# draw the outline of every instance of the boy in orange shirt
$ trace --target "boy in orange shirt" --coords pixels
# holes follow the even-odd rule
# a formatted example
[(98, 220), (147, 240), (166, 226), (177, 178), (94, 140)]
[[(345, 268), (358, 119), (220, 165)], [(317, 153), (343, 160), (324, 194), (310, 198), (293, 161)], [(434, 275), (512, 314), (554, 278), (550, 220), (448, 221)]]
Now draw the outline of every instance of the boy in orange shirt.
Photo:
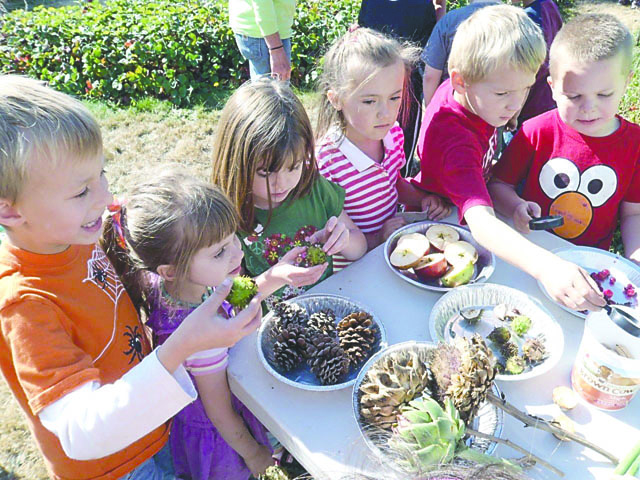
[(195, 390), (182, 364), (189, 355), (206, 349), (229, 346), (257, 327), (260, 319), (259, 298), (231, 321), (216, 313), (230, 288), (230, 281), (188, 317), (173, 335), (153, 352), (132, 303), (103, 251), (95, 244), (102, 231), (102, 215), (112, 199), (103, 170), (102, 141), (99, 126), (80, 102), (24, 77), (0, 75), (0, 224), (6, 229), (0, 247), (0, 370), (25, 414), (53, 479), (116, 479), (128, 474), (131, 479), (161, 479), (162, 472), (157, 455), (167, 440), (169, 419), (196, 398)]

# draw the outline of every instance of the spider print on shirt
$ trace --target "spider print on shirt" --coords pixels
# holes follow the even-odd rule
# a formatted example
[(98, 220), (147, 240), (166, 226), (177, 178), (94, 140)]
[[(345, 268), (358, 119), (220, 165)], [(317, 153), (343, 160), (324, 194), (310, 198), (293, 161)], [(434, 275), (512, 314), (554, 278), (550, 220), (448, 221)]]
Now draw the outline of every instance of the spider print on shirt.
[(125, 290), (123, 285), (119, 279), (112, 266), (102, 249), (96, 245), (93, 250), (91, 258), (87, 262), (87, 276), (82, 282), (90, 282), (96, 284), (116, 305), (121, 295)]
[(133, 328), (128, 325), (126, 325), (127, 330), (123, 335), (128, 338), (128, 343), (129, 349), (123, 352), (126, 355), (131, 355), (129, 362), (130, 365), (137, 357), (137, 361), (141, 361), (143, 357), (143, 348), (142, 337), (138, 330), (138, 325)]

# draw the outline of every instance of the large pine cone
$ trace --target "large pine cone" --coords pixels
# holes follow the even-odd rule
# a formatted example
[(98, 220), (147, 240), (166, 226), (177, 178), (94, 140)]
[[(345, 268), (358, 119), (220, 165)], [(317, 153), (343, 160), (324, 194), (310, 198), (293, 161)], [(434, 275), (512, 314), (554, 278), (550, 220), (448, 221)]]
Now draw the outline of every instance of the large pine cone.
[(284, 372), (294, 369), (302, 362), (303, 356), (308, 346), (308, 340), (305, 327), (294, 323), (288, 325), (282, 326), (277, 330), (275, 341), (273, 348), (274, 358), (276, 362)]
[(377, 328), (373, 321), (371, 316), (365, 312), (358, 312), (348, 315), (339, 322), (337, 327), (340, 343), (352, 364), (358, 364), (367, 359), (369, 353), (373, 347), (376, 337)]
[(396, 418), (402, 406), (420, 395), (431, 395), (429, 387), (431, 380), (431, 374), (426, 364), (426, 355), (422, 352), (412, 351), (394, 353), (381, 359), (372, 366), (360, 387), (360, 413), (367, 423), (389, 430), (396, 422)]
[(477, 334), (470, 338), (458, 337), (454, 343), (460, 354), (460, 362), (458, 371), (451, 376), (451, 383), (448, 388), (446, 394), (453, 401), (463, 420), (467, 422), (475, 416), (481, 404), (485, 401), (487, 394), (491, 390), (496, 373), (494, 356), (482, 338)]
[(307, 325), (309, 330), (321, 332), (335, 337), (336, 335), (335, 314), (331, 310), (325, 309), (327, 310), (322, 310), (311, 315), (310, 316)]
[(316, 332), (312, 333), (306, 348), (307, 361), (311, 370), (318, 378), (323, 385), (332, 385), (340, 382), (347, 373), (349, 364), (349, 360), (337, 339), (321, 332)]
[(278, 329), (294, 324), (302, 326), (306, 326), (309, 317), (308, 316), (306, 309), (296, 304), (282, 301), (274, 305), (272, 309), (275, 317), (276, 327)]

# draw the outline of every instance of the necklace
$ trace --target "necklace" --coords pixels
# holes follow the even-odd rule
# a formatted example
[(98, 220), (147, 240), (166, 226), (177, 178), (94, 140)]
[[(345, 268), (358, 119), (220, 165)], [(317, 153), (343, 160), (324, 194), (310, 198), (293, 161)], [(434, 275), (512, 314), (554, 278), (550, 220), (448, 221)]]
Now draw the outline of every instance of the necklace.
[(170, 295), (166, 289), (165, 282), (161, 280), (161, 293), (164, 300), (169, 304), (176, 307), (187, 308), (195, 308), (197, 307), (213, 294), (214, 290), (212, 287), (208, 286), (206, 287), (205, 291), (202, 295), (200, 303), (190, 302), (185, 301), (177, 299)]

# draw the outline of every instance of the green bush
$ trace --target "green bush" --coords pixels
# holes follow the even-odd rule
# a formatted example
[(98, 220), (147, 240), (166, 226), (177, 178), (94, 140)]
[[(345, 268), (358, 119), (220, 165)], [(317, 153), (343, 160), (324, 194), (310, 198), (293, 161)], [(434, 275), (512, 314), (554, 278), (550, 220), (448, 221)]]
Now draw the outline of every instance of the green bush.
[[(16, 9), (0, 17), (0, 73), (20, 73), (47, 81), (55, 88), (68, 93), (125, 104), (148, 97), (166, 99), (179, 106), (211, 101), (213, 91), (218, 87), (233, 88), (248, 76), (248, 69), (236, 46), (233, 34), (228, 25), (227, 0), (189, 0), (178, 2), (167, 0), (110, 0), (105, 3), (89, 0), (85, 3), (55, 8), (39, 6), (32, 11)], [(309, 87), (315, 78), (317, 61), (332, 42), (346, 31), (349, 25), (356, 22), (361, 0), (299, 0), (294, 23), (294, 38), (292, 52), (292, 83), (300, 87)], [(469, 0), (449, 0), (449, 10), (464, 5)]]
[[(74, 94), (126, 103), (149, 96), (168, 99), (174, 104), (183, 106), (191, 102), (206, 100), (212, 89), (221, 86), (236, 86), (247, 73), (247, 67), (237, 48), (232, 31), (229, 27), (226, 1), (189, 0), (183, 3), (164, 0), (112, 0), (103, 5), (98, 2), (56, 8), (36, 7), (33, 11), (15, 10), (0, 19), (0, 72), (24, 74), (46, 80), (57, 89)], [(292, 79), (296, 85), (305, 86), (312, 80), (315, 62), (329, 43), (342, 34), (357, 16), (359, 0), (315, 0), (300, 2), (294, 25), (295, 39), (292, 55), (295, 68)]]

